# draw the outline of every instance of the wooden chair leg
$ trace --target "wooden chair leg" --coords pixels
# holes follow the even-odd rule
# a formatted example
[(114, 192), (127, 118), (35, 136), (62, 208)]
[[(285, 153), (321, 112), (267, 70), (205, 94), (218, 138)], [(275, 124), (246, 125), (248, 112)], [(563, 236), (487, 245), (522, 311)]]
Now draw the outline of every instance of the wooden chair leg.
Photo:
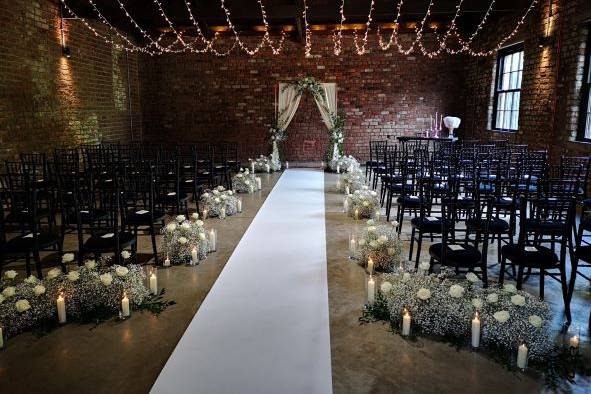
[(423, 234), (420, 230), (417, 244), (417, 248), (415, 264), (415, 268), (418, 269), (418, 265), (419, 265), (421, 251), (423, 238)]
[(154, 260), (154, 264), (157, 266), (159, 265), (158, 254), (157, 249), (155, 232), (154, 225), (152, 222), (150, 225), (150, 233), (153, 251)]
[(576, 279), (578, 267), (578, 258), (575, 257), (571, 262), (571, 271), (569, 284), (568, 289), (568, 296), (569, 304), (572, 299), (572, 296), (574, 292), (574, 290)]
[(28, 278), (31, 274), (30, 259), (31, 261), (30, 253), (28, 250), (26, 253), (25, 265), (26, 263), (26, 274)]
[(539, 288), (540, 286), (539, 293), (539, 299), (543, 301), (544, 299), (544, 289), (545, 271), (542, 267), (542, 269), (540, 269), (539, 275), (540, 279), (539, 280)]
[(409, 253), (408, 260), (412, 260), (412, 256), (414, 247), (415, 235), (415, 229), (416, 228), (412, 227), (411, 234), (410, 244), (409, 249)]
[(517, 289), (520, 290), (522, 289), (523, 279), (524, 269), (523, 265), (519, 265), (518, 269), (517, 282)]
[(561, 284), (565, 309), (565, 313), (567, 320), (569, 324), (572, 320), (571, 312), (570, 307), (570, 300), (568, 292), (566, 276), (565, 268), (564, 264), (561, 264), (560, 271)]
[(40, 279), (44, 278), (43, 277), (41, 266), (41, 262), (38, 248), (33, 250), (33, 255), (35, 263), (37, 275), (37, 277)]

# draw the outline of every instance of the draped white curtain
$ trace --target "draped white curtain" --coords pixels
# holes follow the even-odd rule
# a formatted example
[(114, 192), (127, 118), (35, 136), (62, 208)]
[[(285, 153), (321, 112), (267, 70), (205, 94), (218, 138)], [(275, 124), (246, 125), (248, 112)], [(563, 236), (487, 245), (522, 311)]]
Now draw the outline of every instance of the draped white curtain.
[[(321, 83), (324, 91), (324, 97), (325, 99), (323, 103), (316, 97), (316, 103), (320, 111), (323, 121), (328, 129), (332, 130), (334, 126), (333, 121), (332, 115), (337, 113), (336, 83)], [(332, 160), (337, 160), (339, 156), (338, 144), (335, 142), (333, 146), (332, 155)]]
[(294, 86), (290, 84), (280, 83), (279, 86), (278, 115), (278, 124), (283, 125), (286, 129), (290, 123), (294, 116), (296, 112), (300, 102), (301, 96), (297, 91)]

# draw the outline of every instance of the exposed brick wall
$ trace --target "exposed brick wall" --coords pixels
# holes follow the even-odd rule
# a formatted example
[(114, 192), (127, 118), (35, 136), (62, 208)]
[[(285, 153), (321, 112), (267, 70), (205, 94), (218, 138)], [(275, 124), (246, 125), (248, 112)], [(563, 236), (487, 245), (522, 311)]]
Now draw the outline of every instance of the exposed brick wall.
[[(65, 20), (64, 26), (66, 41), (71, 50), (71, 59), (62, 56), (59, 14), (59, 9), (55, 0), (0, 0), (0, 135), (0, 160), (13, 159), (20, 152), (49, 151), (56, 146), (95, 142), (100, 140), (128, 142), (131, 137), (127, 66), (129, 61), (133, 130), (136, 138), (141, 136), (141, 112), (139, 96), (138, 56), (116, 50), (88, 31), (79, 21)], [(95, 24), (100, 32), (105, 30)]]
[[(344, 46), (348, 49), (340, 58), (332, 54), (333, 43), (331, 36), (313, 34), (313, 59), (303, 58), (303, 44), (286, 41), (284, 52), (276, 57), (268, 53), (250, 57), (235, 52), (225, 59), (207, 55), (168, 55), (144, 58), (142, 74), (142, 105), (144, 116), (144, 131), (146, 140), (161, 141), (165, 136), (168, 141), (233, 140), (241, 142), (241, 157), (245, 158), (269, 152), (268, 127), (273, 118), (274, 104), (274, 88), (278, 83), (296, 79), (301, 76), (311, 75), (324, 82), (337, 82), (338, 107), (346, 116), (345, 151), (363, 159), (368, 156), (368, 140), (413, 133), (428, 124), (428, 115), (439, 111), (462, 116), (463, 110), (461, 57), (447, 56), (431, 61), (420, 56), (403, 56), (394, 51), (384, 52), (374, 47), (369, 55), (358, 56), (351, 51), (353, 44), (350, 37), (345, 37)], [(323, 160), (328, 141), (327, 131), (312, 97), (304, 97), (288, 131), (289, 136), (284, 145), (285, 158), (289, 160)], [(375, 35), (371, 41), (375, 45)]]
[[(466, 128), (465, 137), (490, 138), (502, 138), (522, 143), (526, 143), (533, 147), (550, 150), (553, 159), (557, 161), (561, 154), (578, 155), (591, 155), (591, 145), (575, 141), (578, 124), (578, 116), (585, 45), (589, 27), (582, 22), (591, 18), (591, 2), (584, 0), (554, 0), (551, 17), (549, 12), (550, 0), (542, 0), (541, 4), (522, 27), (519, 34), (506, 45), (523, 41), (525, 46), (524, 65), (519, 122), (519, 131), (515, 133), (490, 132), (490, 117), (492, 110), (491, 94), (495, 75), (496, 57), (481, 59), (468, 59), (466, 66)], [(491, 25), (482, 35), (484, 47), (489, 48), (512, 29), (516, 22), (518, 15), (510, 15)], [(548, 34), (548, 41), (543, 47), (539, 47), (539, 38)]]

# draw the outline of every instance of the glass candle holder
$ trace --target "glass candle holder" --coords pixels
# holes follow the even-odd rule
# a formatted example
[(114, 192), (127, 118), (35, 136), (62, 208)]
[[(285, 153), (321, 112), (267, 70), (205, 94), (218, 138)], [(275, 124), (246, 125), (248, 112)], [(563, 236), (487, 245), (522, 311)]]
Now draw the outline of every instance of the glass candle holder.
[(565, 332), (563, 338), (563, 343), (565, 348), (569, 350), (571, 354), (576, 355), (579, 351), (581, 338), (580, 333), (581, 331), (579, 326), (571, 326)]
[(208, 232), (208, 236), (209, 252), (215, 252), (217, 249), (217, 244), (218, 240), (217, 233), (217, 229), (216, 229), (211, 228)]
[(405, 307), (402, 312), (401, 331), (401, 333), (403, 337), (407, 337), (411, 335), (412, 321), (411, 315), (409, 310)]
[(523, 341), (519, 341), (518, 344), (516, 352), (515, 351), (516, 357), (516, 367), (521, 370), (524, 371), (527, 367), (529, 355), (528, 356), (529, 350), (528, 345)]
[(367, 287), (366, 285), (367, 293), (367, 302), (369, 305), (373, 305), (375, 301), (376, 283), (375, 278), (371, 275), (369, 275), (367, 281)]
[(221, 207), (219, 213), (219, 218), (221, 219), (225, 219), (226, 217), (226, 209), (225, 207)]
[(358, 237), (354, 231), (352, 231), (349, 235), (349, 258), (352, 259), (356, 259), (358, 250)]

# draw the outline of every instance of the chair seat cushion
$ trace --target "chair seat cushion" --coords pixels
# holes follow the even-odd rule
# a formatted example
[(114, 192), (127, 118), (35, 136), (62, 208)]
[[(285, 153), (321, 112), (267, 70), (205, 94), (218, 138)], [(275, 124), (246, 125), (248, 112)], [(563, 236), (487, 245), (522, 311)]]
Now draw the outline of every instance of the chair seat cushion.
[[(28, 251), (33, 249), (35, 245), (35, 240), (32, 235), (32, 233), (28, 233), (24, 235), (20, 235), (9, 240), (4, 244), (3, 249), (7, 252), (15, 252)], [(47, 231), (39, 231), (37, 235), (38, 244), (40, 249), (44, 249), (55, 244), (59, 242), (59, 238), (57, 235)]]
[[(489, 232), (495, 234), (504, 233), (509, 230), (509, 224), (504, 220), (500, 218), (496, 218), (492, 217), (490, 223), (489, 228)], [(466, 220), (466, 225), (467, 229), (474, 231), (480, 230), (484, 230), (486, 224), (486, 220), (481, 218), (472, 218)]]
[[(463, 268), (472, 268), (480, 265), (481, 255), (480, 251), (473, 246), (464, 244), (457, 244), (453, 245), (447, 245), (445, 266), (455, 266)], [(437, 243), (430, 246), (429, 251), (430, 256), (440, 263), (442, 263), (442, 243)]]
[(509, 209), (517, 206), (518, 204), (518, 200), (515, 200), (511, 197), (505, 196), (501, 196), (503, 197), (497, 197), (494, 202), (494, 206), (498, 208), (507, 209)]
[(427, 216), (423, 218), (417, 217), (411, 219), (411, 226), (416, 229), (422, 232), (427, 233), (441, 233), (442, 229), (442, 218), (438, 217), (431, 217)]
[(420, 197), (418, 196), (410, 195), (412, 196), (406, 196), (402, 197), (402, 196), (397, 199), (397, 204), (402, 204), (406, 207), (420, 207), (422, 201)]
[(159, 196), (156, 198), (156, 202), (166, 204), (171, 204), (176, 203), (177, 199), (181, 201), (185, 201), (189, 199), (189, 197), (186, 193), (182, 192), (178, 193), (178, 197), (176, 192), (169, 192), (169, 193)]
[[(84, 244), (84, 249), (94, 251), (103, 252), (114, 251), (116, 244), (116, 237), (111, 233), (107, 231), (103, 231), (99, 233), (93, 234)], [(134, 235), (130, 232), (120, 232), (119, 235), (119, 244), (120, 248), (124, 248), (129, 245), (135, 240)]]
[(560, 233), (564, 229), (565, 223), (561, 221), (555, 220), (531, 219), (527, 219), (528, 229), (534, 230), (540, 233), (545, 234), (555, 234)]
[(521, 249), (518, 244), (510, 244), (508, 245), (504, 245), (501, 250), (501, 254), (514, 264), (535, 268), (549, 268), (558, 264), (558, 258), (552, 250), (546, 247), (540, 246), (529, 246)]
[[(108, 214), (105, 210), (97, 209), (92, 210), (80, 210), (80, 216), (82, 224), (89, 224), (93, 223), (98, 220), (104, 220), (108, 218)], [(72, 223), (77, 223), (77, 216), (75, 212), (69, 212), (66, 217), (67, 223), (71, 224)]]

